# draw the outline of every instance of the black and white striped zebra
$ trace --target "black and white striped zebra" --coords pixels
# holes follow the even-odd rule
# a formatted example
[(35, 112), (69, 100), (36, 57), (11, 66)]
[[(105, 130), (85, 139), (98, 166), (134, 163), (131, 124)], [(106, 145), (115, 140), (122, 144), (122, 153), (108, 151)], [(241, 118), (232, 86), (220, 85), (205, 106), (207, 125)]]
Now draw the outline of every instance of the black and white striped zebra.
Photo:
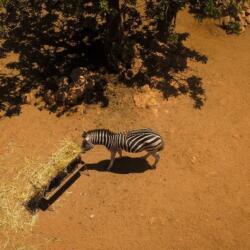
[(82, 133), (83, 141), (82, 146), (83, 152), (87, 151), (91, 149), (96, 145), (104, 145), (107, 149), (111, 151), (111, 159), (108, 168), (109, 171), (113, 165), (117, 151), (119, 154), (122, 158), (122, 150), (129, 152), (134, 153), (145, 151), (148, 153), (144, 157), (145, 159), (151, 155), (155, 158), (155, 161), (151, 168), (155, 168), (160, 158), (159, 154), (158, 152), (163, 149), (164, 145), (163, 139), (159, 134), (148, 128), (145, 129), (141, 129), (123, 132), (116, 133), (106, 129), (98, 129), (85, 132)]

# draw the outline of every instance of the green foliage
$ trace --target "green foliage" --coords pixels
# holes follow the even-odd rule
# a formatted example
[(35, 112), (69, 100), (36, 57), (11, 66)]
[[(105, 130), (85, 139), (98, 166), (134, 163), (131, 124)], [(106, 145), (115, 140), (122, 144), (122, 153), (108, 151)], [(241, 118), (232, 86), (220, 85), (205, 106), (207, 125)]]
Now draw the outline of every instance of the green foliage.
[(221, 8), (218, 7), (214, 1), (215, 0), (208, 0), (204, 5), (204, 15), (209, 17), (218, 18), (220, 17), (222, 13), (220, 12), (222, 12)]
[(229, 22), (229, 24), (225, 26), (225, 29), (228, 34), (235, 34), (239, 35), (241, 32), (241, 27), (239, 22)]
[(234, 0), (230, 0), (230, 1), (226, 7), (226, 11), (225, 12), (229, 15), (233, 17), (236, 17), (242, 10), (242, 6), (245, 1), (243, 0), (237, 0), (239, 1)]
[(6, 4), (8, 0), (0, 0), (0, 7), (5, 5)]
[(181, 41), (181, 34), (175, 33), (173, 33), (169, 35), (168, 38), (168, 42), (172, 44), (176, 44)]
[(200, 0), (190, 0), (190, 7), (191, 11), (193, 11), (198, 19), (209, 18), (219, 18), (228, 15), (234, 17), (236, 17), (238, 13), (242, 10), (242, 6), (245, 1), (246, 0), (206, 0), (208, 1)]
[(105, 14), (110, 14), (111, 11), (109, 7), (109, 3), (108, 0), (100, 0), (99, 4), (100, 8), (101, 11)]
[(100, 3), (100, 9), (103, 10), (103, 11), (108, 13), (109, 9), (109, 5), (107, 0), (101, 0)]
[(161, 38), (162, 39), (166, 39), (174, 30), (177, 13), (186, 5), (187, 1), (183, 0), (160, 0), (156, 2), (150, 1), (145, 1), (147, 2), (146, 13), (148, 17), (154, 20), (154, 25), (155, 23), (156, 30)]
[(243, 9), (243, 6), (246, 1), (247, 0), (206, 0), (208, 1), (200, 0), (190, 0), (190, 4), (189, 6), (192, 13), (194, 13), (196, 18), (200, 21), (201, 21), (205, 18), (210, 18), (219, 19), (223, 17), (228, 16), (232, 18), (233, 19), (229, 24), (223, 26), (223, 27), (229, 35), (230, 34), (240, 34), (241, 30), (241, 26), (239, 22), (234, 20), (237, 20), (239, 15)]

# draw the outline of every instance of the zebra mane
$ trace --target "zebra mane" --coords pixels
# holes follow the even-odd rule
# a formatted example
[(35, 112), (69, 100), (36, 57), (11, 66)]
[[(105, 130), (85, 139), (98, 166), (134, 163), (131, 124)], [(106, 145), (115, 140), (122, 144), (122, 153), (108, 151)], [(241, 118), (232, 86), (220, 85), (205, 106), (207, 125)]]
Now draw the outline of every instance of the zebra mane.
[(87, 134), (94, 133), (102, 132), (106, 132), (110, 134), (111, 134), (115, 133), (108, 129), (93, 129), (95, 130), (91, 130), (87, 131)]

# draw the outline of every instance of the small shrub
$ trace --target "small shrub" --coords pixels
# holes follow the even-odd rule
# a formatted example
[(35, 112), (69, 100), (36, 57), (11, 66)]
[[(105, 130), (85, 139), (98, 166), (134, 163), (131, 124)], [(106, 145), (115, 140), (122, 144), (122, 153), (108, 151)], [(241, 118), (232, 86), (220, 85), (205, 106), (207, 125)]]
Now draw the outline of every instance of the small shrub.
[(240, 34), (242, 30), (241, 31), (241, 26), (239, 22), (229, 22), (229, 24), (224, 27), (227, 33), (230, 34), (235, 34), (239, 35)]
[(246, 0), (206, 0), (208, 1), (200, 0), (190, 0), (190, 6), (189, 6), (192, 13), (194, 13), (196, 18), (200, 21), (201, 21), (205, 18), (209, 18), (218, 19), (229, 16), (233, 21), (221, 27), (229, 34), (240, 34), (242, 30), (241, 24), (238, 22), (239, 16), (244, 8), (244, 3), (245, 5)]

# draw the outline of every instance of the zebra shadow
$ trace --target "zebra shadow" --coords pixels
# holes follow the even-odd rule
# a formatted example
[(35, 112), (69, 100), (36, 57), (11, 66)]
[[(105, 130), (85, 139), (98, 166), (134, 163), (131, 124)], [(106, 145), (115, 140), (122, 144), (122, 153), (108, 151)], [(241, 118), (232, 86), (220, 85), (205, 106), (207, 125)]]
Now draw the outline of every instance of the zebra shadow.
[[(144, 159), (140, 157), (140, 158), (123, 157), (121, 158), (117, 158), (114, 163), (113, 167), (111, 168), (110, 172), (118, 174), (141, 173), (142, 173), (148, 170), (152, 170), (148, 162)], [(97, 163), (91, 164), (87, 164), (87, 169), (90, 170), (103, 171), (107, 171), (107, 167), (110, 161), (111, 160), (104, 160)]]

